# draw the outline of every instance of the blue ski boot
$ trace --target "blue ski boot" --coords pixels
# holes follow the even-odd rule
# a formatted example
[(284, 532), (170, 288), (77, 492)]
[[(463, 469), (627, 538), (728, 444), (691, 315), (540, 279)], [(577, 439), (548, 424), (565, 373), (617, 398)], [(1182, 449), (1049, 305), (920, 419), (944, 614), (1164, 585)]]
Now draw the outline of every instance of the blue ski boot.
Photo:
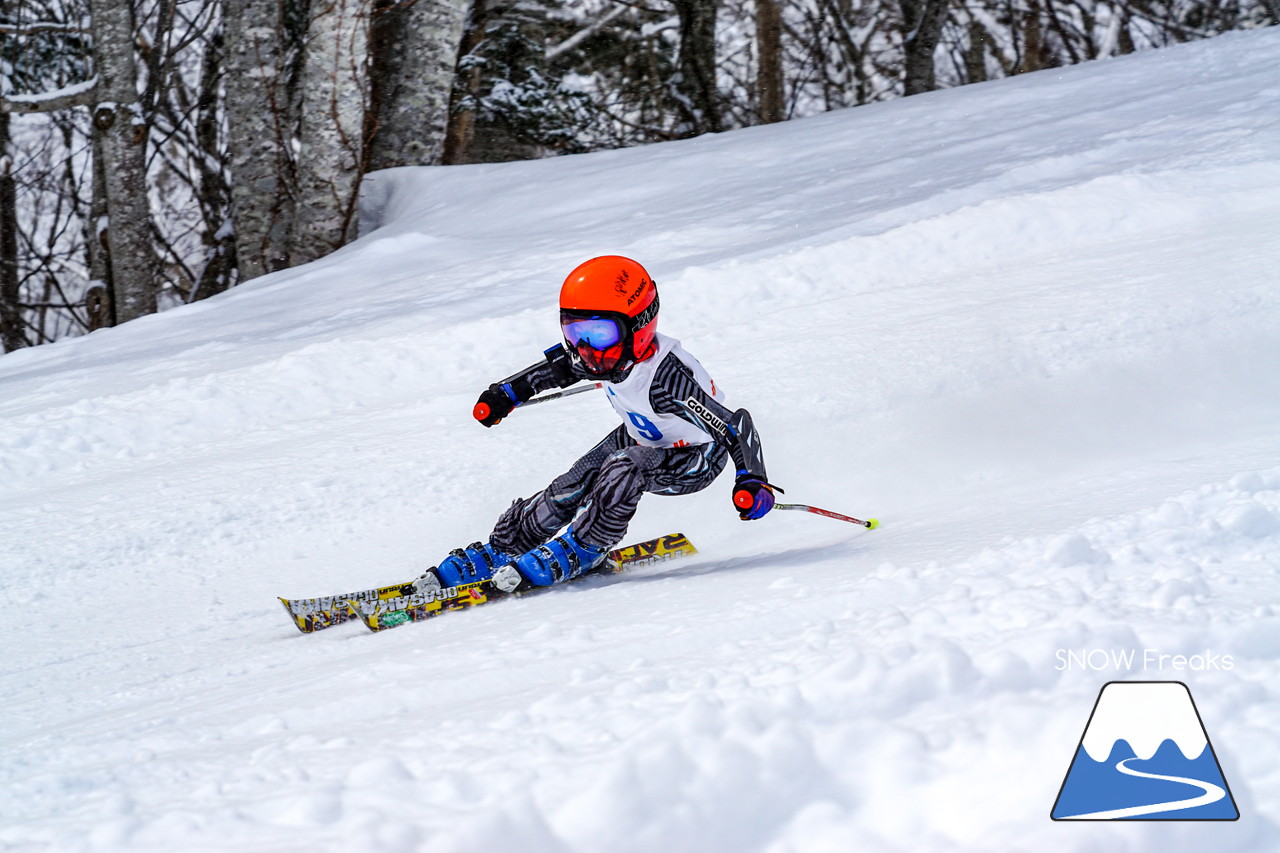
[(506, 593), (514, 592), (532, 586), (547, 586), (577, 577), (601, 565), (607, 557), (608, 551), (578, 541), (570, 527), (565, 533), (511, 560), (508, 565), (498, 567), (493, 571), (491, 583), (496, 590)]
[(512, 558), (498, 551), (489, 543), (476, 542), (464, 549), (454, 549), (439, 565), (427, 569), (413, 584), (420, 593), (437, 593), (443, 589), (489, 579), (497, 567), (510, 563)]

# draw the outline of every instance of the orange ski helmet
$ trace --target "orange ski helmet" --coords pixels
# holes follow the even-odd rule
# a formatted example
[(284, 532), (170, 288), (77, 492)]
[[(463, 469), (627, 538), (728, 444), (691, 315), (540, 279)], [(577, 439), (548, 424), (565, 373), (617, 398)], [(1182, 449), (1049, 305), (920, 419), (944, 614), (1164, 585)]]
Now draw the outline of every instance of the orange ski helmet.
[(645, 269), (636, 261), (620, 256), (602, 256), (586, 261), (571, 272), (563, 284), (560, 295), (560, 314), (562, 331), (572, 357), (589, 375), (612, 382), (621, 382), (636, 363), (652, 356), (656, 349), (655, 340), (659, 302), (655, 284)]

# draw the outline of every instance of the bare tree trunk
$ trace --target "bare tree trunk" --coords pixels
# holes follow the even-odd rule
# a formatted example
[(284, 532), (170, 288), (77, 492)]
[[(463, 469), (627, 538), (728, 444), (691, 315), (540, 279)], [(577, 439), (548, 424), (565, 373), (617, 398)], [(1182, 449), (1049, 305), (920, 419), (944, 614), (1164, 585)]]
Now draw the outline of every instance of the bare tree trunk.
[(1131, 28), (1132, 18), (1129, 4), (1125, 3), (1122, 8), (1120, 28), (1117, 40), (1118, 51), (1120, 55), (1128, 55), (1137, 51), (1133, 40)]
[(315, 260), (337, 249), (354, 236), (359, 186), (365, 162), (364, 132), (367, 106), (367, 51), (371, 0), (312, 0), (300, 85), (301, 111), (297, 173), (298, 198), (290, 249), (291, 262), (296, 265)]
[(86, 295), (89, 319), (89, 331), (116, 325), (113, 297), (114, 289), (111, 278), (110, 249), (107, 232), (109, 223), (105, 190), (106, 183), (104, 158), (101, 141), (95, 134), (91, 142), (92, 171), (91, 194), (88, 220), (86, 224), (86, 250), (90, 275), (90, 285)]
[(462, 164), (468, 162), (475, 121), (475, 112), (461, 107), (463, 102), (471, 100), (479, 96), (481, 75), (478, 65), (463, 66), (462, 60), (473, 54), (485, 37), (485, 21), (487, 12), (485, 0), (472, 0), (467, 13), (456, 62), (457, 70), (450, 99), (447, 125), (442, 156), (443, 164)]
[(374, 125), (370, 140), (368, 170), (410, 165), (433, 165), (441, 162), (451, 92), (466, 13), (466, 0), (378, 0), (371, 31), (371, 109)]
[(15, 184), (13, 173), (13, 160), (11, 152), (10, 117), (8, 113), (0, 112), (0, 342), (3, 346), (3, 352), (11, 352), (28, 344), (23, 326), (20, 299), (20, 282), (18, 271), (17, 219)]
[(195, 158), (198, 198), (205, 223), (203, 241), (207, 251), (204, 266), (200, 273), (188, 301), (195, 301), (227, 290), (234, 282), (236, 255), (234, 235), (228, 220), (230, 212), (230, 188), (227, 183), (225, 169), (220, 161), (218, 106), (218, 90), (222, 78), (223, 36), (220, 30), (210, 36), (203, 52), (195, 132), (199, 156)]
[(1028, 0), (1027, 10), (1019, 17), (1023, 27), (1023, 49), (1020, 61), (1014, 69), (1013, 74), (1034, 72), (1054, 65), (1046, 44), (1042, 18), (1042, 11), (1038, 0)]
[(977, 17), (971, 17), (968, 28), (968, 44), (964, 54), (965, 76), (965, 83), (975, 83), (987, 81), (988, 77), (986, 66), (986, 46), (991, 36)]
[(148, 130), (137, 90), (131, 5), (117, 0), (90, 0), (95, 62), (99, 77), (98, 101), (93, 113), (94, 132), (100, 138), (104, 161), (105, 192), (109, 221), (108, 236), (116, 318), (121, 323), (156, 312), (157, 281), (147, 189), (145, 156)]
[(717, 0), (672, 0), (678, 14), (680, 31), (679, 72), (675, 84), (674, 100), (677, 113), (681, 118), (681, 126), (677, 133), (682, 136), (693, 136), (707, 132), (719, 132), (722, 128), (720, 112), (720, 98), (716, 82), (716, 48), (715, 33)]
[(292, 167), (288, 153), (293, 127), (283, 51), (284, 10), (282, 0), (224, 0), (225, 52), (225, 101), (228, 129), (229, 167), (237, 264), (240, 282), (289, 266), (288, 237), (292, 227), (293, 209)]
[(782, 27), (781, 10), (778, 0), (756, 0), (756, 38), (758, 57), (758, 65), (756, 83), (760, 123), (772, 123), (782, 121), (785, 116), (785, 108), (782, 53)]
[(947, 11), (947, 0), (900, 0), (905, 31), (904, 38), (904, 95), (911, 95), (931, 91), (936, 87), (936, 76), (934, 56), (941, 34)]

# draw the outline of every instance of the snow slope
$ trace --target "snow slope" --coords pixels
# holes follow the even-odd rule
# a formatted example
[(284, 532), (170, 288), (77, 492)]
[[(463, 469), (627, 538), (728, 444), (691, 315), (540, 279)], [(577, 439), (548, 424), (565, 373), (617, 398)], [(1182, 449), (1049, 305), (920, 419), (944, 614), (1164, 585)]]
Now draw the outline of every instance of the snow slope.
[[(696, 140), (531, 163), (383, 172), (370, 179), (362, 239), (320, 262), (253, 281), (223, 296), (76, 340), (0, 357), (0, 766), (0, 850), (740, 851), (1263, 851), (1280, 849), (1280, 313), (1280, 30), (1274, 29)], [(372, 635), (350, 625), (305, 638), (289, 625), (273, 596), (308, 596), (400, 580), (486, 532), (510, 499), (534, 492), (616, 422), (593, 394), (527, 410), (489, 431), (469, 422), (474, 395), (556, 341), (554, 299), (562, 276), (583, 258), (616, 251), (642, 260), (663, 289), (662, 329), (684, 341), (761, 427), (772, 477), (793, 499), (883, 521), (875, 532), (795, 513), (738, 523), (725, 481), (694, 497), (646, 499), (630, 537), (682, 530), (702, 549), (700, 557)], [(1100, 686), (1113, 678), (1179, 679), (1188, 683), (1243, 816), (1236, 823), (1054, 823), (1047, 817)], [(1130, 666), (1064, 667), (1066, 651), (1138, 652)]]

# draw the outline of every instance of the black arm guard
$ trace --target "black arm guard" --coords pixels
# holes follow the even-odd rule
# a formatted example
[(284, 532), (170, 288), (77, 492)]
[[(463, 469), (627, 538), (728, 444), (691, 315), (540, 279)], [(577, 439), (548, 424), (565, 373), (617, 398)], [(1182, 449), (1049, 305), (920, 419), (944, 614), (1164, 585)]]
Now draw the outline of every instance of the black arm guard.
[(537, 394), (549, 389), (567, 387), (578, 381), (578, 377), (574, 374), (568, 353), (561, 344), (547, 349), (544, 353), (545, 360), (529, 367), (501, 381), (490, 386), (492, 390), (505, 393), (518, 405), (527, 401)]
[(750, 414), (746, 409), (738, 409), (733, 414), (728, 426), (732, 436), (729, 447), (739, 474), (747, 474), (767, 482), (767, 478), (761, 443)]

